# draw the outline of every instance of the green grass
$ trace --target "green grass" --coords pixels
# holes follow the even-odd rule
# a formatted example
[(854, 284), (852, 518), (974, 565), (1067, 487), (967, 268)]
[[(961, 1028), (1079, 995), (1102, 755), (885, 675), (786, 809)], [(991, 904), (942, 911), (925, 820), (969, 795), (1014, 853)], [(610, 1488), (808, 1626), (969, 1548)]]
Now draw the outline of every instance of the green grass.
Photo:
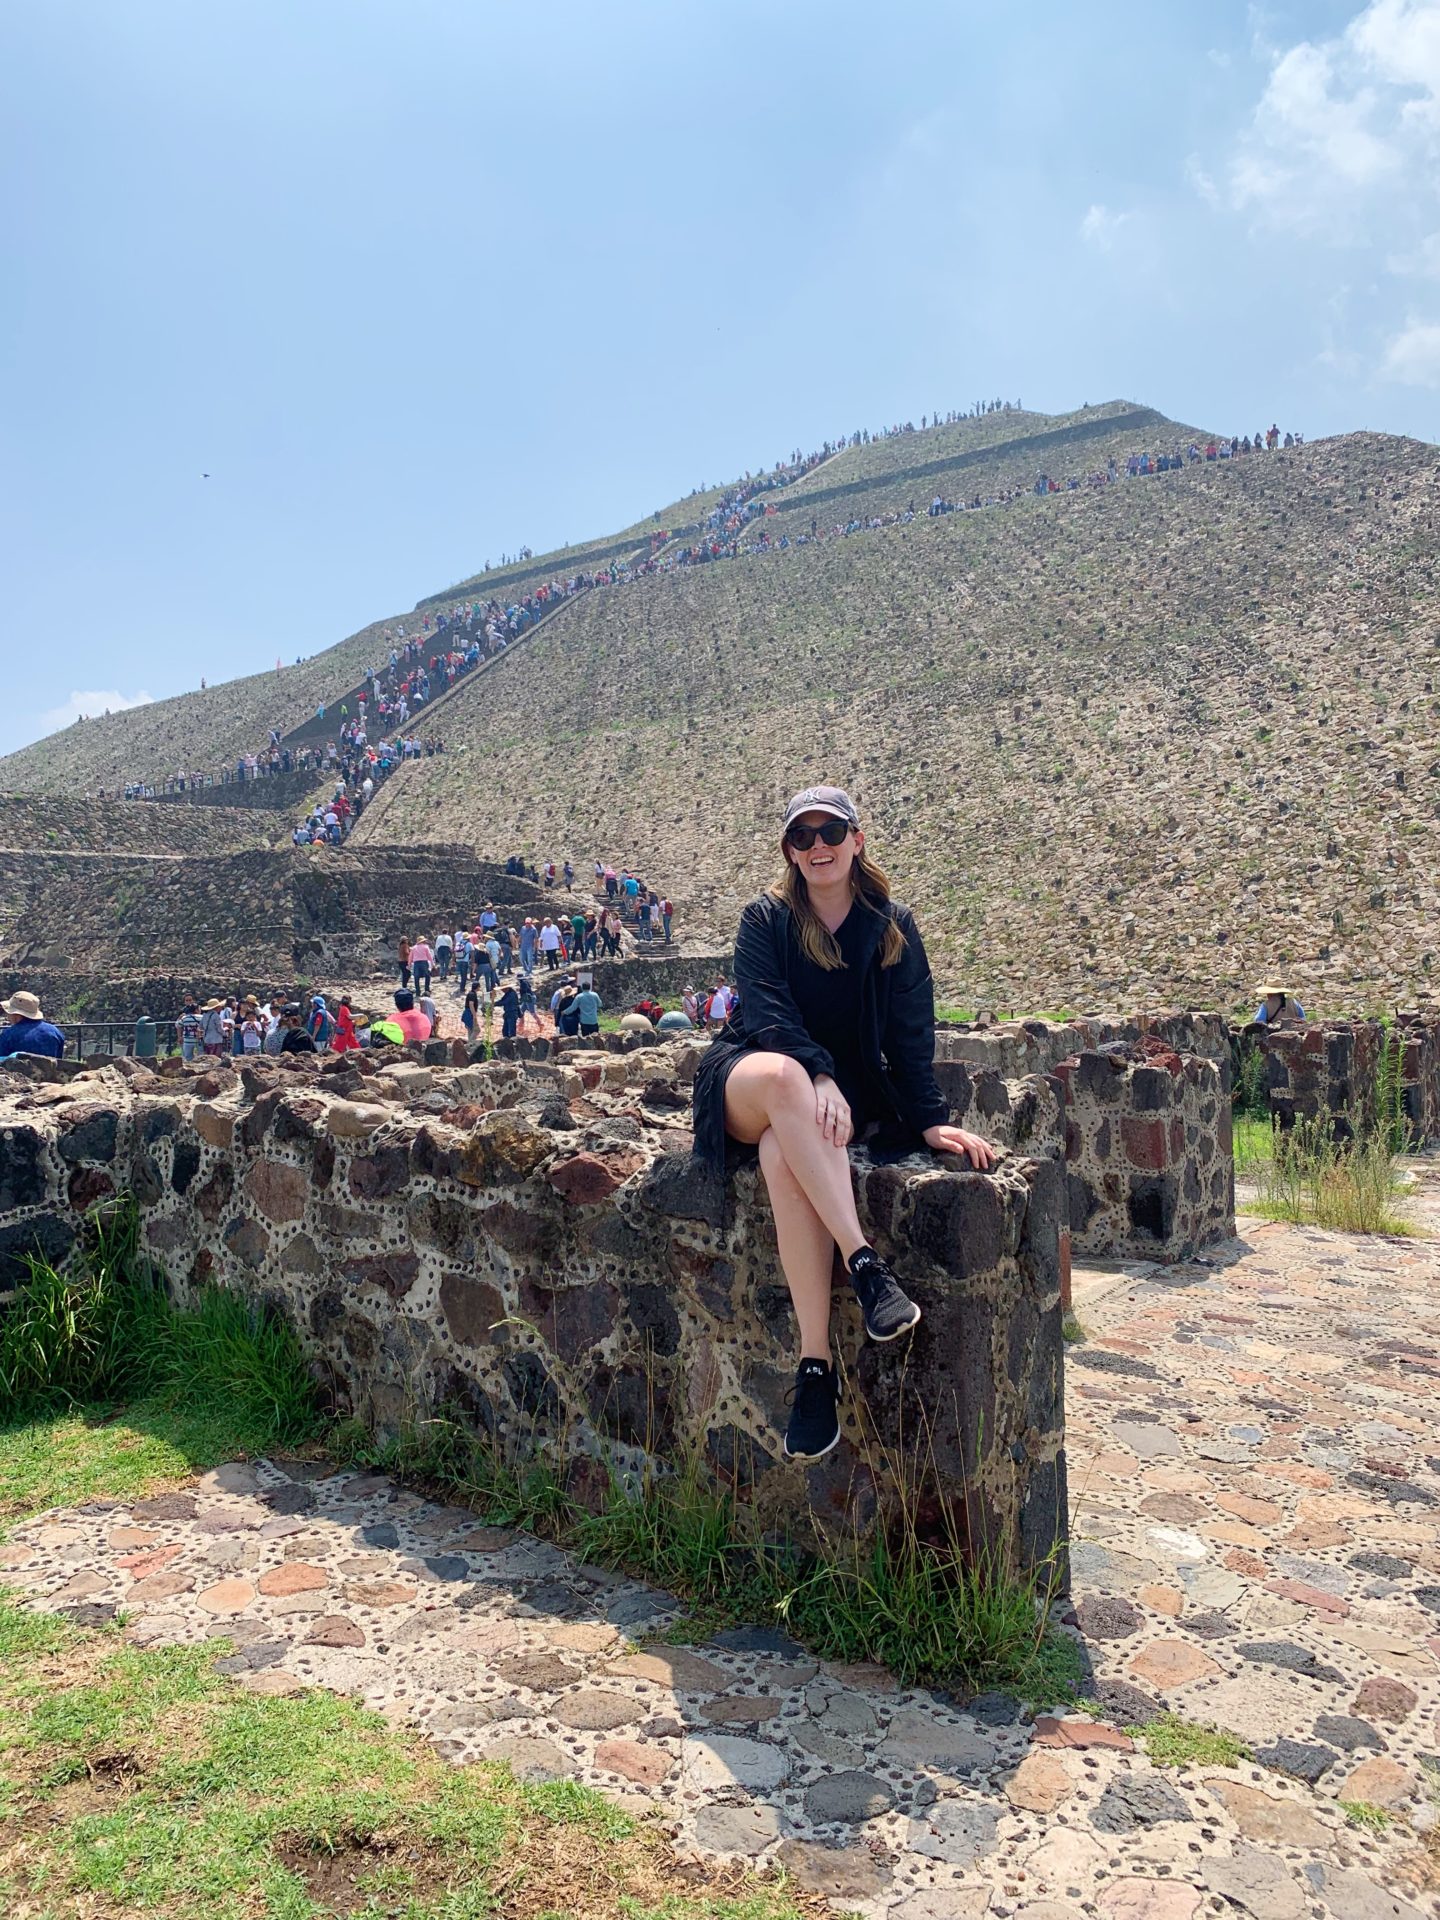
[(237, 1446), (295, 1442), (311, 1436), (319, 1426), (314, 1385), (301, 1350), (284, 1319), (244, 1296), (217, 1288), (199, 1289), (193, 1309), (181, 1310), (171, 1299), (163, 1276), (140, 1253), (137, 1211), (128, 1205), (89, 1218), (82, 1256), (63, 1270), (34, 1257), (0, 1328), (0, 1422), (124, 1401), (185, 1407), (192, 1431), (200, 1433), (220, 1418)]
[(1126, 1728), (1127, 1733), (1139, 1742), (1152, 1762), (1160, 1766), (1180, 1767), (1193, 1765), (1234, 1767), (1253, 1757), (1251, 1747), (1238, 1736), (1212, 1725), (1190, 1722), (1171, 1712), (1164, 1712), (1145, 1724)]
[(1388, 1829), (1394, 1822), (1395, 1816), (1387, 1810), (1373, 1803), (1361, 1801), (1342, 1801), (1338, 1804), (1348, 1823), (1364, 1831), (1379, 1833)]
[(192, 1310), (180, 1311), (140, 1254), (133, 1210), (119, 1210), (89, 1222), (83, 1252), (64, 1272), (34, 1259), (0, 1328), (0, 1529), (24, 1512), (80, 1502), (100, 1494), (126, 1500), (230, 1459), (314, 1440), (324, 1425), (304, 1356), (287, 1324), (243, 1296), (216, 1289), (201, 1290)]
[(1236, 1112), (1232, 1123), (1234, 1167), (1237, 1178), (1252, 1177), (1261, 1166), (1270, 1163), (1273, 1156), (1272, 1121), (1266, 1116)]
[(0, 1601), (0, 1906), (17, 1920), (102, 1911), (109, 1920), (164, 1912), (172, 1920), (303, 1920), (340, 1910), (412, 1920), (479, 1920), (508, 1911), (547, 1909), (570, 1920), (799, 1920), (800, 1911), (779, 1880), (705, 1886), (703, 1875), (684, 1898), (667, 1894), (674, 1868), (660, 1841), (604, 1795), (569, 1780), (522, 1785), (503, 1766), (448, 1767), (426, 1744), (348, 1700), (317, 1691), (290, 1697), (250, 1696), (213, 1671), (228, 1642), (148, 1651), (127, 1646), (116, 1631), (86, 1632)]

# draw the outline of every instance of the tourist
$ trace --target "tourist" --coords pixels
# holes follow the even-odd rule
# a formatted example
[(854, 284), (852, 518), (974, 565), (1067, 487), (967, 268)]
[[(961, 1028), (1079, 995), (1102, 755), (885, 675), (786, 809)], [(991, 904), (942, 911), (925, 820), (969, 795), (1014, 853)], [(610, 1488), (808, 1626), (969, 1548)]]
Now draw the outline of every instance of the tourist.
[(448, 930), (442, 928), (434, 943), (434, 953), (437, 976), (442, 983), (448, 979), (454, 948), (454, 938)]
[(538, 940), (540, 952), (544, 957), (547, 969), (553, 970), (559, 966), (562, 946), (561, 932), (550, 917), (546, 916), (540, 929)]
[(239, 1026), (241, 1053), (248, 1056), (258, 1055), (262, 1048), (265, 1024), (258, 1005), (252, 996), (245, 1005)]
[(533, 978), (528, 972), (522, 972), (517, 979), (516, 984), (520, 1002), (520, 1018), (521, 1024), (527, 1016), (533, 1017), (536, 1023), (537, 1031), (543, 1031), (543, 1023), (538, 1011)]
[(692, 1026), (699, 1026), (704, 1016), (701, 1011), (699, 997), (693, 985), (688, 984), (682, 989), (681, 1008)]
[(454, 945), (458, 990), (463, 995), (465, 995), (472, 954), (470, 938), (464, 931), (458, 931), (455, 936)]
[(290, 1002), (283, 1007), (281, 1021), (281, 1038), (279, 1050), (281, 1054), (316, 1053), (315, 1042), (305, 1026), (299, 1002)]
[(222, 1056), (227, 1050), (227, 1012), (224, 1001), (214, 997), (201, 1008), (203, 1050), (207, 1056)]
[(179, 1042), (182, 1061), (193, 1062), (202, 1050), (203, 1040), (203, 1023), (195, 1001), (191, 998), (185, 1001), (181, 1016), (177, 1023), (177, 1037)]
[(411, 943), (408, 936), (402, 935), (398, 943), (399, 983), (402, 990), (410, 987)]
[(855, 806), (843, 789), (821, 785), (797, 793), (786, 810), (781, 845), (784, 875), (742, 913), (735, 949), (741, 1003), (700, 1060), (694, 1086), (695, 1143), (699, 1161), (723, 1175), (727, 1138), (757, 1150), (776, 1222), (780, 1258), (797, 1318), (800, 1353), (783, 1453), (791, 1460), (810, 1461), (828, 1454), (838, 1442), (838, 1385), (829, 1344), (831, 1269), (837, 1246), (874, 1340), (889, 1341), (913, 1329), (921, 1314), (859, 1228), (847, 1149), (852, 1140), (866, 1140), (873, 1159), (892, 1160), (925, 1146), (988, 1168), (994, 1153), (985, 1140), (951, 1125), (933, 1072), (934, 993), (922, 938), (909, 910), (890, 901), (888, 880), (868, 855)]
[(602, 1007), (601, 999), (592, 986), (585, 986), (576, 994), (574, 1005), (578, 1020), (578, 1033), (583, 1038), (598, 1038), (600, 1031), (599, 1018)]
[(395, 1011), (392, 1024), (398, 1026), (406, 1043), (422, 1043), (430, 1037), (431, 1028), (428, 1016), (416, 1007), (414, 993), (405, 989), (398, 989), (393, 996)]
[(1282, 984), (1265, 983), (1257, 988), (1261, 1000), (1253, 1019), (1255, 1023), (1270, 1026), (1292, 1026), (1306, 1021), (1304, 1009), (1294, 995)]
[(428, 942), (423, 936), (417, 941), (411, 941), (410, 960), (413, 988), (417, 995), (429, 992), (434, 954)]
[(44, 1018), (38, 996), (23, 990), (15, 993), (2, 1005), (8, 1022), (0, 1032), (0, 1058), (21, 1054), (31, 1054), (58, 1059), (63, 1058), (66, 1044), (65, 1034), (60, 1027)]
[(736, 1004), (736, 997), (723, 976), (719, 976), (710, 994), (706, 1011), (706, 1018), (710, 1027), (717, 1030), (725, 1025)]
[(578, 1035), (580, 1026), (580, 1013), (577, 1006), (578, 994), (574, 983), (567, 979), (552, 998), (551, 1007), (557, 1033), (572, 1037)]
[(356, 1031), (351, 1001), (349, 995), (341, 995), (335, 1011), (335, 1032), (331, 1043), (334, 1051), (340, 1053), (359, 1049), (359, 1039)]
[(430, 1038), (438, 1037), (441, 1023), (438, 1009), (432, 996), (427, 992), (417, 997), (418, 1010), (430, 1021)]
[(310, 1014), (306, 1023), (318, 1053), (328, 1050), (335, 1028), (334, 1018), (330, 1012), (323, 994), (317, 994), (312, 997)]
[(501, 1038), (509, 1039), (516, 1035), (522, 1011), (521, 997), (513, 980), (507, 980), (499, 999), (502, 1022)]

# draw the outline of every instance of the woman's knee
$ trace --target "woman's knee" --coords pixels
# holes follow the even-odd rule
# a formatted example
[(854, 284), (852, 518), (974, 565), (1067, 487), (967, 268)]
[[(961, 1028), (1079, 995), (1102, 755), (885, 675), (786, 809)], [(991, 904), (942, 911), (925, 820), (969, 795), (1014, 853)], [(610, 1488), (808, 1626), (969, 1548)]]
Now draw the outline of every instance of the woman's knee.
[(806, 1069), (792, 1057), (778, 1052), (766, 1052), (755, 1055), (756, 1082), (768, 1105), (794, 1102), (813, 1097), (813, 1083)]

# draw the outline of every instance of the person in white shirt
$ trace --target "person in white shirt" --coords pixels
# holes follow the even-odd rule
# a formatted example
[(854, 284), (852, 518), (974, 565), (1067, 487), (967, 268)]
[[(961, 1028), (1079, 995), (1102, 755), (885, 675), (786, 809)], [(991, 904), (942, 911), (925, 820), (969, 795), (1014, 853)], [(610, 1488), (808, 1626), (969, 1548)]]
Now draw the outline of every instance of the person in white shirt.
[(708, 1016), (710, 1026), (718, 1028), (724, 1025), (736, 1003), (735, 996), (723, 977), (719, 977), (711, 997)]

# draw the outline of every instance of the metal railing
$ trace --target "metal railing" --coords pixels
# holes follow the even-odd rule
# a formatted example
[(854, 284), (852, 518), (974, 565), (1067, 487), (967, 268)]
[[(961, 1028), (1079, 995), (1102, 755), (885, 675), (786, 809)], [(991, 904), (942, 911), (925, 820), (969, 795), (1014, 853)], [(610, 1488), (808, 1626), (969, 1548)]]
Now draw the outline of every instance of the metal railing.
[(62, 1023), (65, 1034), (65, 1058), (82, 1059), (100, 1054), (115, 1057), (129, 1055), (140, 1059), (177, 1053), (179, 1048), (177, 1018), (163, 1018), (147, 1022), (90, 1020)]

